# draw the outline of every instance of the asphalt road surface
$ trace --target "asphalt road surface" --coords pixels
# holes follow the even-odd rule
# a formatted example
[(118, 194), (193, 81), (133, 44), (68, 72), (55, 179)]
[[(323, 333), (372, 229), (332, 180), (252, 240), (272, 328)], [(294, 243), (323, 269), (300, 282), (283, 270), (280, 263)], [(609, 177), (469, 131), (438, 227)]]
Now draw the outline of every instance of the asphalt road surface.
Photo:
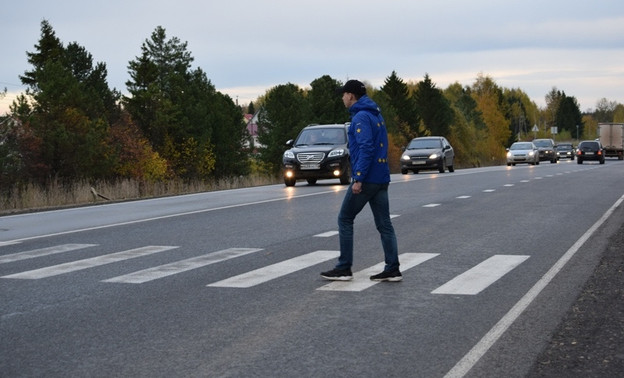
[(310, 187), (303, 182), (289, 188), (279, 185), (0, 217), (0, 375), (11, 377), (109, 377), (113, 376), (152, 377), (190, 376), (207, 377), (376, 377), (520, 377), (550, 373), (544, 367), (567, 361), (548, 351), (581, 297), (624, 220), (624, 163), (608, 159), (606, 164), (564, 162), (535, 166), (493, 167), (411, 175), (393, 175), (390, 190), (391, 212), (397, 236), (404, 280), (398, 283), (373, 283), (367, 276), (381, 270), (383, 255), (370, 211), (366, 208), (356, 220), (354, 281), (333, 283), (321, 279), (319, 273), (332, 267), (338, 254), (337, 215), (346, 187), (329, 180)]

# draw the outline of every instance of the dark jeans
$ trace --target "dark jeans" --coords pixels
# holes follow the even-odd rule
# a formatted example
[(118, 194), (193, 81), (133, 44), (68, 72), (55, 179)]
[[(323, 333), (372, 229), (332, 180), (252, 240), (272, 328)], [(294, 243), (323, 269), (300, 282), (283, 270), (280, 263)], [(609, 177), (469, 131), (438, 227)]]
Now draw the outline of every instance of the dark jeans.
[(358, 194), (353, 194), (350, 186), (346, 192), (338, 218), (340, 246), (340, 254), (336, 268), (339, 269), (350, 269), (353, 263), (353, 226), (355, 217), (364, 207), (368, 202), (372, 211), (377, 230), (379, 231), (385, 259), (385, 271), (391, 271), (399, 268), (398, 250), (396, 237), (389, 213), (388, 184), (380, 184), (362, 183), (362, 192)]

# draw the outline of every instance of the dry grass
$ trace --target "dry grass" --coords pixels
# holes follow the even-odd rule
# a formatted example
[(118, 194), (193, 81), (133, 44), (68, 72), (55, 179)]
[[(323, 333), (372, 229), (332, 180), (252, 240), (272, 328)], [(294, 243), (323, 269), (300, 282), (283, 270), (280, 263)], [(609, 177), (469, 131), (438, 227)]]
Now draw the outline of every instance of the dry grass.
[(30, 211), (34, 211), (114, 201), (122, 201), (212, 191), (274, 184), (280, 182), (280, 178), (256, 175), (247, 176), (235, 177), (206, 182), (199, 181), (187, 182), (180, 180), (150, 183), (133, 180), (121, 180), (113, 182), (104, 182), (92, 183), (85, 180), (67, 185), (66, 186), (55, 180), (45, 187), (32, 184), (14, 188), (10, 194), (4, 194), (0, 199), (0, 215)]

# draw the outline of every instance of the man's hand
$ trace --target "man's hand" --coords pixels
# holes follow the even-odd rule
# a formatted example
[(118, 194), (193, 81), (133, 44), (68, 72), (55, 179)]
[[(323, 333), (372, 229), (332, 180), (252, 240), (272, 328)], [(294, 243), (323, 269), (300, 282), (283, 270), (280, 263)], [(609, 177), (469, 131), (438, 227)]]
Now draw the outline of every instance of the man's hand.
[(351, 187), (353, 195), (354, 194), (358, 194), (362, 192), (362, 183), (360, 182), (354, 182)]

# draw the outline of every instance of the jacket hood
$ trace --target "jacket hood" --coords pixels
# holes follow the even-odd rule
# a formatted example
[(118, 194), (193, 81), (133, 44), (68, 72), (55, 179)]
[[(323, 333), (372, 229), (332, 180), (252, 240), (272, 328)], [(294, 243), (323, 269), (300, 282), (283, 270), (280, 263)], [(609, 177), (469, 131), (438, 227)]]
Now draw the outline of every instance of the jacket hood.
[(353, 115), (360, 111), (366, 111), (376, 116), (380, 115), (380, 110), (377, 104), (371, 99), (367, 95), (363, 95), (355, 104), (353, 104), (349, 110), (352, 115)]

